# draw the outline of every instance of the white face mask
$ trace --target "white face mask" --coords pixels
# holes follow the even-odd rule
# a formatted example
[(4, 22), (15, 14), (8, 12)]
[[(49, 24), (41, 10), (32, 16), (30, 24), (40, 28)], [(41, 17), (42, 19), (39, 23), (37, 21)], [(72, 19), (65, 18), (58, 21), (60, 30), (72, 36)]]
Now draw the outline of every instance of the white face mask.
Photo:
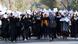
[(57, 16), (57, 18), (60, 18), (62, 16)]
[(9, 17), (5, 14), (5, 15), (2, 16), (5, 18)]
[(0, 19), (0, 25), (2, 25), (2, 21)]
[(29, 14), (29, 19), (31, 17)]

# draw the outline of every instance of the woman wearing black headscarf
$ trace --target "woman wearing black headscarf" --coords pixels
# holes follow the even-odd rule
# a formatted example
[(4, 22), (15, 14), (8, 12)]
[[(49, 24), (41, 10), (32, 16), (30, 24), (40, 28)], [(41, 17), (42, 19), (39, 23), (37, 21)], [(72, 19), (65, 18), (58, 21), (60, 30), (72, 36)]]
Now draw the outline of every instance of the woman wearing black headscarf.
[(61, 30), (61, 24), (60, 20), (61, 18), (61, 14), (58, 12), (56, 12), (56, 15), (55, 20), (57, 25), (56, 26), (56, 34), (59, 36), (61, 33), (60, 34)]

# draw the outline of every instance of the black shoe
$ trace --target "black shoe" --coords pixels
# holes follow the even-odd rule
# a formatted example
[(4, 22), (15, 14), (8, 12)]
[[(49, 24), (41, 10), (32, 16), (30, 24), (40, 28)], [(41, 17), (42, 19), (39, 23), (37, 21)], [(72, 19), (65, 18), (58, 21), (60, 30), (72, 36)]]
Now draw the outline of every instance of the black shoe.
[(54, 38), (53, 37), (49, 39), (51, 40), (48, 41), (53, 41)]

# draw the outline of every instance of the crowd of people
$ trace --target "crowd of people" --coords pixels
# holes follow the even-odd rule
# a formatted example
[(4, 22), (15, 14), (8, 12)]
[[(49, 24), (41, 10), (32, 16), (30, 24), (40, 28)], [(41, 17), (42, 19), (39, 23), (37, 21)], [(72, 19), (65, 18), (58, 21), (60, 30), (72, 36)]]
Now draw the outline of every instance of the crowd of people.
[(59, 37), (57, 36), (69, 37), (70, 34), (70, 37), (78, 37), (78, 26), (77, 28), (78, 24), (78, 11), (68, 10), (70, 11), (66, 10), (58, 10), (54, 9), (56, 10), (47, 9), (49, 10), (45, 9), (41, 9), (34, 11), (28, 10), (24, 13), (20, 13), (16, 11), (14, 12), (10, 11), (12, 12), (4, 12), (3, 14), (1, 10), (0, 13), (0, 37), (5, 40), (8, 40), (13, 41), (11, 42), (18, 40), (16, 39), (22, 37), (23, 39), (22, 40), (28, 39), (26, 40), (31, 39), (32, 36), (36, 36), (38, 38), (36, 39), (41, 39), (42, 37), (46, 38), (48, 35), (50, 39), (51, 38), (52, 41), (53, 39)]

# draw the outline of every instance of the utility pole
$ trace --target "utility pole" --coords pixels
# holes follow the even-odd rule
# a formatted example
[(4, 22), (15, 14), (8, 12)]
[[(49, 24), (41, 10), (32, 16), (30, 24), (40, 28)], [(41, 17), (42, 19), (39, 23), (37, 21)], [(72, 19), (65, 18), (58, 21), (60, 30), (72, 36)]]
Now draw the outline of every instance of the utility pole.
[(12, 5), (11, 0), (9, 0), (9, 10), (12, 10)]

